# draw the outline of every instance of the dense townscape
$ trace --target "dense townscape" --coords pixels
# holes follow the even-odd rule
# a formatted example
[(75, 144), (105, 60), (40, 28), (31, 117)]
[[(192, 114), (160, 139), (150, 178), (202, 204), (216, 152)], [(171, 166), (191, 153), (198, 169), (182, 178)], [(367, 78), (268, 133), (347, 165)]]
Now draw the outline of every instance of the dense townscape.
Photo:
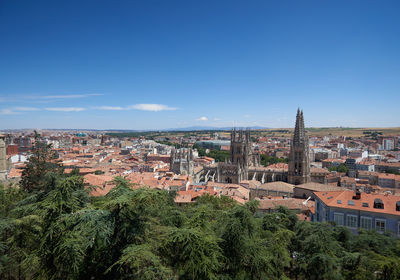
[(0, 165), (2, 174), (0, 241), (0, 274), (3, 279), (324, 279), (398, 279), (400, 275), (400, 172), (399, 135), (383, 135), (377, 131), (367, 131), (360, 137), (331, 136), (311, 137), (304, 125), (304, 113), (298, 109), (294, 130), (287, 136), (258, 136), (259, 131), (236, 129), (225, 131), (170, 133), (125, 133), (46, 131), (4, 133), (0, 141)]
[(296, 1), (252, 0), (248, 1), (214, 0), (117, 0), (0, 0), (0, 280), (346, 280), (400, 280), (400, 0), (318, 0)]

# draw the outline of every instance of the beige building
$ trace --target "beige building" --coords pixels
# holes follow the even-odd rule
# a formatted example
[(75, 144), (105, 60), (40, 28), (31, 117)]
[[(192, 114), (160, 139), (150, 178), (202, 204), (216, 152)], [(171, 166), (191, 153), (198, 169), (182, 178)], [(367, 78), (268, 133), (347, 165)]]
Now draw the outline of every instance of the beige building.
[(3, 135), (0, 135), (0, 180), (4, 180), (6, 179), (7, 171), (7, 165), (6, 152), (6, 148), (5, 139)]

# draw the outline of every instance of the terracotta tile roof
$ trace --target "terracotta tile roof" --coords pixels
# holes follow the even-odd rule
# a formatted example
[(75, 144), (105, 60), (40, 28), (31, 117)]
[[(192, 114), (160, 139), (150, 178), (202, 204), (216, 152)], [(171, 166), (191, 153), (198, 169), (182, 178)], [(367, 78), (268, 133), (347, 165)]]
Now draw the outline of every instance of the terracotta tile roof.
[(20, 178), (22, 175), (23, 169), (12, 168), (9, 172), (7, 176), (7, 178), (11, 179), (12, 178)]
[[(203, 195), (204, 194), (208, 194), (212, 196), (217, 196), (218, 194), (216, 191), (208, 189), (203, 189), (196, 191), (197, 190), (193, 190), (181, 191), (177, 192), (177, 197), (175, 198), (175, 202), (179, 203), (192, 202), (196, 198)], [(190, 196), (190, 200), (189, 202), (189, 198)]]
[(97, 197), (98, 196), (103, 196), (105, 195), (115, 187), (115, 185), (113, 184), (108, 183), (103, 187), (97, 187), (93, 189), (90, 193), (90, 195)]
[(267, 166), (266, 168), (269, 169), (279, 169), (288, 170), (288, 164), (286, 163), (275, 163), (277, 164), (272, 164)]
[(192, 195), (190, 194), (178, 194), (175, 198), (175, 203), (191, 203), (195, 201), (192, 201)]
[(310, 173), (315, 173), (313, 174), (318, 173), (322, 173), (327, 174), (331, 173), (326, 169), (322, 168), (310, 168)]
[(113, 176), (105, 175), (100, 175), (88, 174), (84, 176), (84, 182), (87, 184), (94, 186), (98, 186), (102, 187), (103, 186), (107, 183), (112, 181), (113, 180)]
[(291, 198), (286, 198), (278, 197), (274, 198), (270, 198), (260, 199), (256, 199), (260, 201), (259, 208), (260, 209), (262, 210), (273, 209), (277, 208), (279, 206), (284, 206), (290, 209), (295, 210), (302, 210), (300, 211), (308, 210), (315, 205), (313, 201), (308, 201), (306, 206), (302, 203), (306, 200), (305, 199)]
[(137, 184), (141, 186), (146, 186), (151, 188), (166, 189), (171, 186), (184, 186), (190, 180), (189, 176), (183, 175), (176, 175), (172, 177), (168, 176), (161, 176), (156, 173), (150, 172), (133, 172), (126, 176), (126, 179), (133, 183)]
[(293, 193), (294, 185), (279, 181), (275, 182), (271, 182), (263, 184), (258, 187), (258, 189), (285, 192)]
[(220, 191), (220, 195), (228, 196), (232, 198), (236, 197), (242, 199), (248, 202), (250, 194), (250, 190), (245, 188), (241, 186), (237, 186), (231, 186), (222, 188)]
[(248, 200), (243, 199), (236, 196), (232, 196), (231, 198), (240, 204), (242, 204), (242, 205), (246, 203)]
[(331, 185), (321, 184), (313, 182), (303, 184), (297, 185), (296, 184), (295, 188), (300, 188), (315, 191), (335, 191), (342, 190), (342, 188), (336, 187)]
[(260, 186), (261, 184), (262, 183), (256, 180), (244, 180), (240, 182), (240, 185), (250, 189), (256, 188)]
[(376, 163), (376, 165), (390, 167), (400, 167), (400, 162), (383, 162), (379, 163)]
[(380, 175), (379, 174), (378, 172), (367, 171), (359, 170), (358, 173), (360, 175), (376, 176)]
[[(83, 175), (93, 173), (97, 170), (96, 169), (90, 168), (79, 168), (79, 174)], [(71, 168), (69, 169), (65, 169), (64, 173), (65, 172), (67, 174), (71, 173), (73, 169)]]
[[(358, 210), (370, 212), (381, 213), (396, 215), (400, 215), (400, 211), (396, 211), (396, 203), (399, 202), (400, 204), (400, 197), (391, 195), (379, 194), (373, 194), (361, 193), (360, 199), (353, 199), (353, 196), (355, 196), (355, 192), (346, 190), (342, 191), (318, 192), (314, 194), (327, 205), (333, 207)], [(375, 199), (380, 199), (384, 204), (384, 209), (374, 208), (374, 203)], [(368, 207), (362, 207), (363, 203), (368, 203)], [(349, 204), (349, 201), (353, 201)]]
[(378, 178), (381, 179), (387, 179), (396, 180), (400, 180), (400, 175), (391, 174), (385, 173), (379, 173)]
[(321, 161), (324, 162), (332, 162), (343, 163), (346, 161), (343, 159), (332, 158), (328, 158)]

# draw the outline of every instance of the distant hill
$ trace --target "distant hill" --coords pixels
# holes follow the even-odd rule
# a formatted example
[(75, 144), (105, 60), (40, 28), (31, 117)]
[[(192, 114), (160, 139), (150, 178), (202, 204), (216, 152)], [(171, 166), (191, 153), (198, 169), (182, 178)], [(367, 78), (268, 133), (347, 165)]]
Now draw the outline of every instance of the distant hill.
[[(203, 126), (190, 126), (192, 127), (180, 128), (173, 128), (161, 130), (159, 131), (193, 131), (210, 130), (214, 130), (218, 131), (225, 130), (232, 130), (233, 127), (221, 127)], [(263, 129), (269, 129), (266, 127), (257, 126), (254, 126), (250, 127), (244, 127), (244, 128), (252, 130)]]

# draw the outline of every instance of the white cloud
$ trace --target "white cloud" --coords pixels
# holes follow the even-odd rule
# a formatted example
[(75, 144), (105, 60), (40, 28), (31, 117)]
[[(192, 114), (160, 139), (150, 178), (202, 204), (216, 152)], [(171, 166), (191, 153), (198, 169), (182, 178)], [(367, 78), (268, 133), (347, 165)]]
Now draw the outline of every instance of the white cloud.
[(1, 115), (12, 115), (19, 114), (19, 112), (16, 112), (10, 109), (1, 109), (0, 112)]
[(126, 110), (128, 109), (123, 107), (117, 106), (100, 106), (98, 107), (94, 107), (94, 109), (101, 110), (117, 110), (115, 111), (122, 110)]
[(202, 117), (201, 117), (195, 120), (202, 121), (207, 121), (208, 119), (208, 118), (204, 116)]
[(47, 111), (52, 111), (69, 112), (78, 112), (86, 110), (84, 109), (86, 108), (76, 107), (54, 107), (50, 108), (46, 108)]
[(13, 108), (9, 108), (1, 109), (0, 112), (1, 115), (10, 115), (21, 114), (22, 112), (35, 111), (40, 111), (40, 109), (39, 108), (31, 107), (15, 107)]
[(72, 94), (68, 95), (55, 95), (37, 96), (33, 96), (29, 98), (49, 99), (69, 99), (84, 98), (92, 96), (101, 96), (104, 94)]
[(218, 121), (222, 119), (219, 118), (213, 118), (214, 121)]
[(40, 111), (40, 109), (39, 108), (31, 107), (15, 107), (14, 110), (19, 111)]
[(132, 109), (147, 111), (151, 111), (155, 112), (169, 110), (176, 110), (177, 108), (170, 107), (166, 105), (160, 104), (135, 104), (137, 105), (132, 105), (127, 108)]

